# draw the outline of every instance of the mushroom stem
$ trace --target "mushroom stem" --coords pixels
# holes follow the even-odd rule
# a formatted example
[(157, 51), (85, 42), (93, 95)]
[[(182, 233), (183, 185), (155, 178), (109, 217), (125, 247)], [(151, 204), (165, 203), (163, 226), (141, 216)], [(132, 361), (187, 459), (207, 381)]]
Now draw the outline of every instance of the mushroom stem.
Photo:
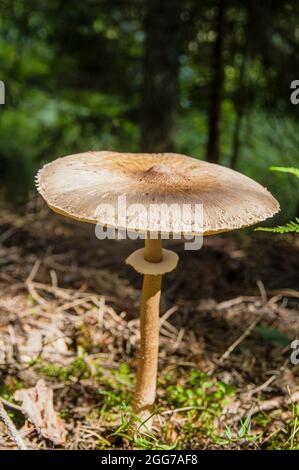
[[(162, 275), (149, 275), (145, 274), (143, 280), (140, 321), (141, 346), (137, 372), (137, 377), (134, 401), (134, 412), (143, 422), (146, 421), (145, 426), (150, 430), (152, 408), (155, 401), (158, 359), (159, 341), (159, 309), (161, 289)], [(145, 246), (144, 257), (146, 261), (156, 263), (162, 261), (162, 244), (161, 239), (145, 239)]]

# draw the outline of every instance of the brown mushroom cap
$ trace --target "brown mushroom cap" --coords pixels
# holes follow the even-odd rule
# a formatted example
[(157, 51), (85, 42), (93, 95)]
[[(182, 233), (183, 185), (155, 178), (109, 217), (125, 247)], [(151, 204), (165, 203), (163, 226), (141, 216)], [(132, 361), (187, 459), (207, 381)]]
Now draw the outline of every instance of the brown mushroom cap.
[[(51, 209), (61, 214), (84, 222), (95, 223), (120, 229), (137, 230), (144, 232), (176, 233), (184, 230), (179, 226), (175, 230), (171, 220), (166, 220), (162, 216), (155, 219), (154, 224), (148, 219), (143, 219), (137, 209), (127, 215), (120, 224), (103, 205), (110, 204), (118, 217), (118, 197), (126, 195), (126, 205), (140, 204), (147, 209), (154, 204), (176, 205), (180, 208), (187, 204), (194, 208), (196, 204), (203, 204), (203, 230), (194, 229), (195, 223), (189, 233), (206, 235), (214, 233), (238, 229), (258, 223), (274, 215), (279, 209), (279, 204), (266, 188), (244, 175), (225, 167), (199, 160), (183, 155), (167, 153), (158, 154), (122, 153), (103, 151), (95, 152), (91, 151), (60, 158), (44, 166), (37, 175), (37, 188)], [(195, 218), (194, 210), (191, 217)]]

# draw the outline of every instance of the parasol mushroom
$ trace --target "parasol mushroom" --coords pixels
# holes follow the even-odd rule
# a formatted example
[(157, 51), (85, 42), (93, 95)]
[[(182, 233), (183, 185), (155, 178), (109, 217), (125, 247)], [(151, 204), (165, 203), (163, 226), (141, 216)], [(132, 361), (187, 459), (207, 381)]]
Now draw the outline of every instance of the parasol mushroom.
[[(51, 209), (56, 212), (83, 222), (93, 223), (119, 230), (138, 231), (145, 235), (145, 248), (132, 253), (125, 262), (144, 275), (142, 293), (140, 323), (141, 343), (134, 403), (134, 411), (143, 421), (148, 420), (148, 428), (155, 398), (158, 357), (159, 327), (159, 309), (162, 275), (173, 270), (178, 263), (178, 256), (171, 251), (162, 249), (162, 238), (184, 232), (195, 235), (207, 235), (239, 229), (258, 223), (274, 215), (279, 209), (279, 204), (267, 190), (255, 181), (231, 169), (182, 155), (168, 153), (158, 154), (138, 154), (103, 151), (81, 153), (60, 158), (44, 166), (37, 175), (37, 188)], [(156, 212), (152, 218), (147, 216), (153, 206), (172, 206), (172, 217), (163, 217), (163, 212)], [(186, 229), (186, 222), (182, 216), (181, 208), (186, 205), (192, 208)], [(195, 205), (202, 205), (202, 223), (197, 225)], [(126, 196), (126, 207), (133, 210), (123, 211), (119, 205), (119, 198)]]

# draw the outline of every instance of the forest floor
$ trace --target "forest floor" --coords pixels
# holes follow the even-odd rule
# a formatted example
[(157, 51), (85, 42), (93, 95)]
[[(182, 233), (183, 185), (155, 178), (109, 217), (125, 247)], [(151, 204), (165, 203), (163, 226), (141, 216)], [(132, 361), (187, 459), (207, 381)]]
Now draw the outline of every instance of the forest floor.
[[(177, 270), (165, 276), (161, 306), (161, 330), (157, 400), (152, 434), (130, 433), (131, 404), (139, 343), (138, 318), (141, 278), (123, 261), (141, 242), (97, 240), (92, 226), (71, 222), (48, 211), (41, 199), (31, 201), (25, 210), (1, 209), (0, 218), (0, 395), (4, 407), (28, 448), (35, 449), (299, 449), (299, 367), (290, 361), (292, 340), (299, 337), (299, 240), (294, 237), (251, 232), (208, 237), (200, 251), (184, 251), (182, 242), (168, 242), (181, 257)], [(16, 445), (4, 423), (0, 421), (0, 449), (15, 449)]]

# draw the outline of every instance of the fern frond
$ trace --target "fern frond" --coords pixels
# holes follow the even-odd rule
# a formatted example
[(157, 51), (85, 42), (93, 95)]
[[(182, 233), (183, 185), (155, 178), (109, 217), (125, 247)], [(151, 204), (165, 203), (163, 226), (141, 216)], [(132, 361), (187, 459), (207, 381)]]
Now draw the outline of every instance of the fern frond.
[(283, 167), (271, 166), (270, 169), (272, 171), (274, 171), (286, 173), (295, 175), (298, 179), (299, 177), (299, 168), (291, 167)]
[(279, 226), (271, 228), (269, 227), (259, 227), (254, 230), (257, 231), (263, 231), (283, 234), (284, 233), (299, 233), (299, 218), (297, 217), (296, 216), (295, 221), (291, 221), (287, 223), (283, 226)]

